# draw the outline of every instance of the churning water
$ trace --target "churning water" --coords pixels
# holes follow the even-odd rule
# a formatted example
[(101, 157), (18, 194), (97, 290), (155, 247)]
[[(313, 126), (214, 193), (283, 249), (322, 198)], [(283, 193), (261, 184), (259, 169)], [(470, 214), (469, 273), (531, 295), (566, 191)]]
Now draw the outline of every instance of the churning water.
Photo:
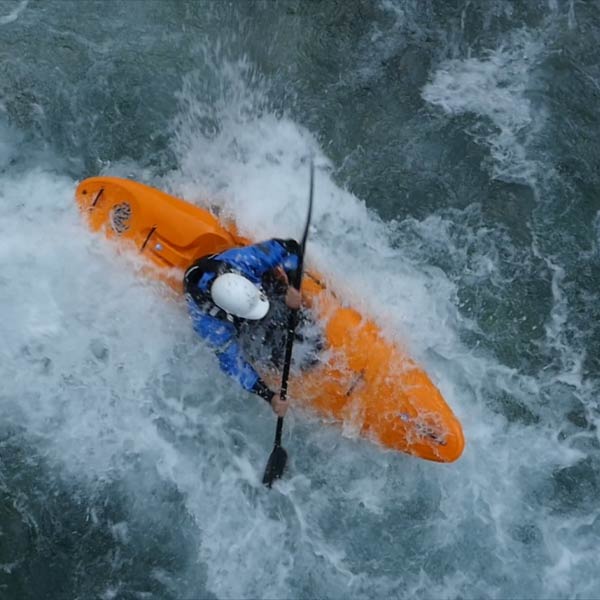
[[(1, 0), (0, 16), (0, 597), (25, 599), (340, 598), (599, 598), (600, 494), (599, 394), (600, 182), (600, 6), (596, 1), (556, 0), (415, 0), (244, 2), (159, 1), (127, 2)], [(463, 423), (468, 446), (459, 462), (444, 466), (389, 452), (297, 409), (286, 420), (284, 444), (292, 457), (286, 477), (269, 493), (259, 483), (272, 443), (275, 419), (267, 406), (232, 386), (192, 331), (182, 302), (138, 273), (140, 265), (88, 231), (74, 207), (73, 193), (78, 180), (98, 174), (132, 177), (234, 217), (244, 232), (258, 238), (301, 235), (308, 181), (307, 156), (313, 151), (317, 164), (315, 215), (307, 261), (333, 280), (339, 289), (423, 364)]]

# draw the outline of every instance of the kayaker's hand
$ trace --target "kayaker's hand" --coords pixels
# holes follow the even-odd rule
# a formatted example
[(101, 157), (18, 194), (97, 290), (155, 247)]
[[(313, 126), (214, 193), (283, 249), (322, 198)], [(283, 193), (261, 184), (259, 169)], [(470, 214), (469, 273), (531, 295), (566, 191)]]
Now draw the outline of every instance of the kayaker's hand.
[(287, 274), (282, 266), (276, 266), (273, 271), (275, 276), (275, 277), (287, 285), (289, 285), (289, 280)]
[(285, 301), (287, 306), (292, 309), (297, 310), (300, 308), (302, 299), (301, 294), (297, 289), (292, 286), (289, 286), (286, 292)]
[(271, 401), (271, 405), (274, 412), (278, 417), (284, 417), (287, 411), (288, 407), (288, 402), (281, 399), (280, 394), (275, 394)]

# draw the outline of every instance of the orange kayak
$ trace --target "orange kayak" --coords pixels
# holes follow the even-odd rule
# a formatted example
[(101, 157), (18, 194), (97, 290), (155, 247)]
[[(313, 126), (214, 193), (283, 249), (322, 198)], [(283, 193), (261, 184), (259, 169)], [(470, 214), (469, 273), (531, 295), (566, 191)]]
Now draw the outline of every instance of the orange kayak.
[[(384, 338), (376, 324), (353, 309), (344, 306), (320, 276), (309, 272), (303, 281), (302, 296), (323, 328), (326, 348), (323, 361), (310, 369), (291, 376), (288, 392), (291, 398), (326, 418), (335, 420), (388, 448), (437, 462), (452, 462), (460, 456), (465, 445), (461, 425), (427, 374), (397, 345)], [(181, 293), (184, 270), (200, 257), (250, 243), (238, 235), (234, 226), (221, 223), (207, 211), (148, 186), (133, 181), (110, 177), (97, 177), (84, 180), (76, 189), (76, 200), (91, 229), (98, 231), (143, 255), (155, 268), (148, 270)], [(260, 374), (275, 384), (273, 373)]]

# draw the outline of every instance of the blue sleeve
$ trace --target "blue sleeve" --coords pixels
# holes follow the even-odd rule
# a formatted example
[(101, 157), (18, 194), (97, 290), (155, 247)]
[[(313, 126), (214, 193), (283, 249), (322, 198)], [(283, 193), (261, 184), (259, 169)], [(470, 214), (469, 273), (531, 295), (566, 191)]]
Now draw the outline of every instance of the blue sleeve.
[(282, 265), (284, 269), (288, 275), (293, 271), (295, 271), (298, 267), (299, 260), (297, 254), (289, 254), (283, 261)]
[(253, 391), (256, 385), (259, 380), (259, 376), (252, 366), (244, 358), (240, 348), (236, 342), (232, 342), (221, 350), (217, 351), (217, 355), (221, 369), (224, 372), (235, 380), (247, 391)]
[[(298, 244), (294, 240), (272, 239), (257, 245), (257, 247), (270, 258), (269, 265), (266, 270), (271, 269), (279, 265), (283, 267), (286, 272), (292, 271), (298, 268), (299, 260), (298, 256), (299, 248)], [(278, 257), (274, 261), (271, 257), (274, 255)]]
[(251, 392), (259, 380), (259, 376), (252, 366), (246, 361), (236, 339), (236, 332), (234, 326), (230, 323), (211, 316), (203, 312), (192, 300), (188, 300), (188, 306), (194, 329), (196, 333), (211, 345), (215, 349), (221, 370), (238, 382), (245, 389)]
[(219, 255), (219, 259), (239, 270), (247, 277), (255, 283), (260, 283), (262, 275), (280, 265), (287, 271), (292, 271), (298, 267), (298, 257), (296, 253), (288, 249), (288, 244), (285, 240), (272, 239), (267, 241), (245, 247), (228, 250)]

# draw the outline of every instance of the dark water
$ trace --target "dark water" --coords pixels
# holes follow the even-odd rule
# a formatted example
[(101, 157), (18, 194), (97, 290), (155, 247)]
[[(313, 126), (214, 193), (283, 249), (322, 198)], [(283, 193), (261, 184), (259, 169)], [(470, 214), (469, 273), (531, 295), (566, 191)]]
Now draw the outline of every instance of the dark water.
[[(517, 598), (597, 598), (600, 594), (597, 558), (600, 536), (599, 389), (600, 185), (600, 3), (591, 1), (495, 1), (165, 2), (0, 1), (0, 409), (0, 598), (305, 598), (318, 597)], [(459, 463), (440, 466), (389, 453), (297, 410), (286, 422), (286, 445), (292, 460), (287, 479), (269, 495), (259, 483), (274, 432), (268, 409), (230, 386), (191, 331), (184, 309), (157, 285), (134, 275), (137, 266), (85, 231), (71, 199), (78, 180), (98, 173), (133, 177), (232, 215), (252, 236), (299, 235), (306, 202), (308, 152), (317, 154), (317, 205), (308, 258), (423, 363), (463, 423), (468, 446)]]

